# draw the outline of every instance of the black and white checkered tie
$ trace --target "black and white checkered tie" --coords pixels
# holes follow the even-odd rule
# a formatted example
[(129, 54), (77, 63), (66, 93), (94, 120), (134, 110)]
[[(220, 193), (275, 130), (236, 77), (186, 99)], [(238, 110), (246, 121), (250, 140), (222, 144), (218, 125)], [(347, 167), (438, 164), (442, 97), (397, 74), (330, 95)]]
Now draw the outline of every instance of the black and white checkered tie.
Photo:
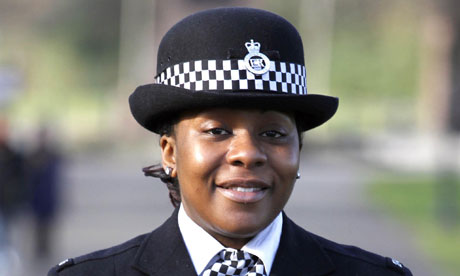
[(232, 275), (245, 276), (266, 276), (265, 269), (263, 264), (261, 260), (256, 256), (244, 251), (228, 248), (219, 252), (219, 258), (211, 267), (204, 271), (203, 276), (228, 276)]

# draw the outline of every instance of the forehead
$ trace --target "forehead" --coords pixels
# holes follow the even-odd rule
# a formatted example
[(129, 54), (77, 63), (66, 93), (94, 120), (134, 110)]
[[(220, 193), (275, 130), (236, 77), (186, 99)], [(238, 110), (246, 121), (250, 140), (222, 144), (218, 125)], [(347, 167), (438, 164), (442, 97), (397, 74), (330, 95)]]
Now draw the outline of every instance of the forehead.
[(281, 124), (289, 124), (287, 125), (295, 124), (295, 117), (292, 113), (274, 110), (252, 109), (219, 108), (211, 108), (213, 109), (197, 110), (184, 112), (179, 118), (178, 123), (187, 121), (188, 122), (192, 121), (209, 120), (228, 120), (234, 122), (253, 122), (270, 123), (275, 122)]

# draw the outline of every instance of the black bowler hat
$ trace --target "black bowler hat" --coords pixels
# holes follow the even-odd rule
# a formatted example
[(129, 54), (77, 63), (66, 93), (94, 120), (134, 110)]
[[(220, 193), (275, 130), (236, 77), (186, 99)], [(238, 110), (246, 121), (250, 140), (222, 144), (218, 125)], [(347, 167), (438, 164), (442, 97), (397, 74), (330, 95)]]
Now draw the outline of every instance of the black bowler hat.
[(322, 95), (307, 94), (303, 47), (300, 36), (294, 26), (282, 17), (266, 11), (249, 8), (234, 7), (215, 9), (199, 12), (185, 18), (170, 29), (163, 38), (159, 46), (157, 64), (157, 74), (154, 84), (138, 86), (129, 99), (131, 111), (135, 119), (145, 128), (157, 133), (163, 122), (172, 118), (186, 110), (220, 107), (269, 109), (294, 112), (300, 130), (304, 131), (321, 125), (333, 116), (338, 106), (338, 98)]

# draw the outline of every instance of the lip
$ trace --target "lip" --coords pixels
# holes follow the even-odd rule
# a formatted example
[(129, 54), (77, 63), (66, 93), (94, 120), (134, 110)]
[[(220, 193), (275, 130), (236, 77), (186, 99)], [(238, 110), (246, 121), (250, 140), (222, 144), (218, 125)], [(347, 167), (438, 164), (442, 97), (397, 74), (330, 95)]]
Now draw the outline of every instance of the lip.
[(263, 181), (258, 179), (232, 179), (216, 184), (217, 191), (221, 194), (228, 199), (238, 203), (254, 203), (259, 201), (263, 199), (267, 193), (267, 192), (270, 187), (270, 185)]

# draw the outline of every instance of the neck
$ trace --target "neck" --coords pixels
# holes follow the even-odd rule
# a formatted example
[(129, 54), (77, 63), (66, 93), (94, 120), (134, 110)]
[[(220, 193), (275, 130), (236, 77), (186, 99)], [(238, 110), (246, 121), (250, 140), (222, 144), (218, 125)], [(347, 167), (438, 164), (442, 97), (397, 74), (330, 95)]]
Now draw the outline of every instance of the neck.
[(232, 238), (212, 233), (208, 233), (211, 235), (224, 246), (228, 248), (232, 248), (240, 250), (243, 246), (247, 244), (252, 238), (253, 237), (245, 238)]

